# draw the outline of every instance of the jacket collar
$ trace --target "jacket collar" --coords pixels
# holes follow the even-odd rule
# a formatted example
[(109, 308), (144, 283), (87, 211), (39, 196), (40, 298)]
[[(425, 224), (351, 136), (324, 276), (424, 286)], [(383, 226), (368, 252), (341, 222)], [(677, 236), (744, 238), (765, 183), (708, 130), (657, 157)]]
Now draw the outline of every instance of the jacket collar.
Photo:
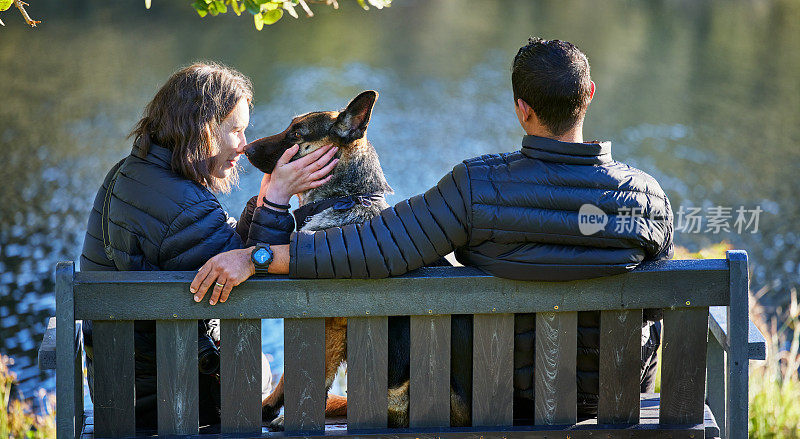
[(564, 142), (553, 139), (529, 135), (524, 135), (522, 142), (522, 154), (530, 158), (552, 162), (571, 164), (587, 165), (604, 164), (612, 161), (611, 152), (611, 142), (585, 143), (580, 143)]
[(134, 145), (131, 154), (144, 160), (164, 168), (171, 168), (172, 152), (171, 150), (154, 144), (151, 144), (146, 156), (138, 145)]

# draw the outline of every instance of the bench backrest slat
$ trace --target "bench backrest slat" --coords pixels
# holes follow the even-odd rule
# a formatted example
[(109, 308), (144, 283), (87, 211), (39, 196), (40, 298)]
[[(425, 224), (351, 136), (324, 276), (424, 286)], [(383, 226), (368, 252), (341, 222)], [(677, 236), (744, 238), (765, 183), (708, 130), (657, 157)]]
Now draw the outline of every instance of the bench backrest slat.
[[(367, 310), (372, 316), (391, 315), (421, 315), (430, 310), (434, 314), (517, 313), (550, 312), (557, 306), (559, 311), (586, 311), (637, 308), (661, 308), (684, 307), (687, 300), (695, 306), (729, 305), (729, 269), (726, 260), (651, 262), (623, 275), (569, 282), (527, 282), (496, 278), (469, 267), (439, 267), (422, 269), (402, 277), (370, 280), (348, 279), (287, 279), (279, 277), (252, 279), (239, 285), (223, 306), (211, 306), (206, 302), (195, 304), (187, 290), (196, 272), (78, 272), (75, 279), (75, 319), (120, 319), (139, 320), (180, 319), (226, 318), (230, 319), (255, 318), (351, 317), (364, 316)], [(158, 291), (158, 301), (153, 301), (153, 291)]]
[(536, 314), (535, 356), (534, 377), (534, 419), (536, 425), (551, 425), (574, 424), (577, 419), (577, 395), (576, 372), (577, 337), (577, 312), (549, 312)]
[(325, 422), (324, 415), (326, 400), (325, 389), (325, 335), (323, 318), (297, 319), (286, 318), (284, 322), (284, 393), (285, 397), (284, 422), (286, 431), (294, 431), (312, 432), (323, 431)]
[(446, 427), (450, 425), (450, 406), (451, 332), (451, 315), (436, 316), (432, 315), (410, 316), (410, 346), (409, 350), (410, 370), (409, 397), (409, 426), (413, 428), (432, 427)]
[(472, 426), (511, 426), (513, 422), (513, 372), (514, 314), (475, 314), (473, 320), (473, 382), (472, 405)]
[(221, 429), (223, 433), (261, 433), (261, 400), (262, 392), (261, 353), (261, 321), (257, 319), (229, 320), (224, 319), (220, 321), (220, 369), (221, 403)]
[(600, 315), (599, 387), (598, 414), (598, 424), (638, 424), (640, 416), (641, 329), (643, 310), (602, 311)]
[(135, 373), (134, 354), (134, 322), (129, 320), (109, 321), (93, 320), (94, 380), (95, 433), (99, 437), (123, 437), (135, 435), (135, 394), (134, 377)]
[(708, 331), (708, 307), (703, 307), (683, 309), (664, 310), (663, 344), (662, 349), (663, 358), (662, 369), (660, 422), (664, 424), (702, 424), (704, 419), (704, 405), (706, 358), (706, 343)]
[(348, 416), (348, 429), (386, 428), (389, 408), (387, 391), (388, 387), (388, 317), (359, 317), (349, 318), (347, 324)]
[(197, 362), (198, 358), (197, 342), (198, 338), (198, 323), (194, 320), (156, 320), (156, 329), (157, 395), (158, 399), (157, 418), (159, 435), (198, 434), (199, 418), (199, 391)]

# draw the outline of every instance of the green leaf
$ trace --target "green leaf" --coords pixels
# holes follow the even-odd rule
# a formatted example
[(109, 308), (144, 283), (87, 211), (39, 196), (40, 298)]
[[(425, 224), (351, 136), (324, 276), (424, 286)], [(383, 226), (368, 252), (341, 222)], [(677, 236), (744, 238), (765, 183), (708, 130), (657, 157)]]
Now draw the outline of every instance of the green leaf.
[(237, 1), (238, 0), (231, 0), (231, 5), (234, 12), (239, 17), (244, 10), (244, 6), (240, 6)]
[(5, 11), (9, 9), (13, 4), (13, 0), (0, 0), (0, 11)]
[(254, 2), (254, 0), (244, 0), (244, 3), (246, 10), (255, 15), (260, 13), (260, 9), (259, 5)]
[(208, 14), (207, 5), (203, 2), (199, 0), (196, 0), (193, 4), (192, 2), (192, 7), (197, 11), (199, 16), (202, 17), (206, 16)]
[(261, 11), (263, 12), (267, 11), (271, 11), (279, 8), (280, 5), (276, 3), (269, 2), (261, 5)]
[(264, 14), (264, 18), (263, 20), (264, 24), (271, 25), (280, 20), (283, 15), (283, 9), (275, 9), (270, 11), (269, 11)]
[(258, 31), (261, 31), (264, 25), (263, 16), (261, 13), (256, 13), (258, 14), (254, 14), (254, 20), (255, 26)]
[(357, 0), (359, 5), (365, 10), (369, 10), (369, 7), (366, 5), (365, 0)]
[(215, 6), (218, 13), (227, 13), (227, 8), (223, 1), (219, 0), (215, 0), (217, 1), (214, 1)]

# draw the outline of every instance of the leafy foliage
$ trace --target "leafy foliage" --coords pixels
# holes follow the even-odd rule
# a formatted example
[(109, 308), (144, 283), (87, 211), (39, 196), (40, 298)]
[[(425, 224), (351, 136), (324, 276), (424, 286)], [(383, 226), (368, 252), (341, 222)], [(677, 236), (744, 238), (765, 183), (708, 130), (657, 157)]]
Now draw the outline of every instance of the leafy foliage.
[(38, 414), (30, 402), (22, 398), (13, 398), (11, 394), (13, 387), (17, 380), (15, 373), (10, 370), (9, 366), (13, 364), (13, 359), (4, 355), (0, 354), (0, 406), (0, 437), (5, 438), (45, 439), (55, 437), (55, 398), (42, 390), (38, 396), (41, 400), (43, 409)]
[[(191, 5), (202, 18), (208, 15), (215, 16), (226, 13), (230, 10), (239, 17), (244, 11), (253, 15), (255, 27), (260, 30), (266, 25), (273, 24), (282, 18), (285, 12), (295, 18), (299, 17), (296, 8), (301, 8), (309, 18), (314, 14), (307, 3), (321, 3), (338, 8), (338, 0), (214, 0), (195, 0)], [(379, 9), (390, 6), (392, 0), (356, 0), (363, 9), (369, 9), (369, 5)]]
[[(338, 0), (195, 0), (190, 4), (202, 18), (208, 15), (215, 16), (228, 13), (229, 9), (239, 17), (244, 11), (253, 15), (255, 27), (260, 31), (264, 25), (274, 24), (282, 18), (285, 12), (295, 18), (299, 17), (295, 8), (300, 7), (308, 17), (312, 17), (313, 13), (308, 3), (321, 3), (338, 9)], [(35, 27), (40, 21), (32, 20), (23, 7), (28, 5), (22, 0), (0, 0), (0, 12), (8, 10), (12, 5), (16, 5), (28, 25)], [(391, 0), (355, 0), (363, 9), (368, 10), (370, 6), (380, 9), (391, 6)], [(151, 0), (144, 0), (146, 9), (151, 8)], [(4, 25), (1, 19), (0, 25)]]
[[(16, 6), (23, 18), (29, 26), (33, 27), (42, 22), (35, 20), (31, 19), (27, 12), (25, 8), (28, 4), (22, 0), (0, 0), (0, 12), (7, 11), (12, 5), (16, 5)], [(0, 25), (5, 26), (2, 20), (0, 20)]]

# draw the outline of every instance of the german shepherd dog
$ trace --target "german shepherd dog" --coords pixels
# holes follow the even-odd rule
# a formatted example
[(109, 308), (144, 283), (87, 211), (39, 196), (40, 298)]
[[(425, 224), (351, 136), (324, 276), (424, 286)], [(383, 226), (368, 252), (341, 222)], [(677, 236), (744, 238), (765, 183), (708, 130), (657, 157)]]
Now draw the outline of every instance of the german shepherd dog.
[[(300, 211), (314, 205), (324, 210), (313, 209), (305, 219), (298, 218), (298, 229), (313, 231), (331, 227), (364, 222), (389, 207), (382, 195), (394, 193), (385, 178), (375, 150), (365, 137), (372, 110), (378, 95), (376, 91), (365, 91), (353, 99), (343, 111), (312, 112), (296, 117), (283, 132), (251, 142), (244, 151), (250, 162), (262, 172), (271, 173), (282, 154), (296, 143), (300, 148), (293, 161), (325, 145), (333, 144), (339, 148), (336, 154), (340, 161), (332, 172), (332, 179), (323, 186), (299, 194)], [(389, 427), (408, 426), (409, 356), (409, 317), (389, 317), (389, 369), (388, 373)], [(339, 366), (346, 361), (346, 318), (325, 318), (325, 375), (326, 393), (330, 389)], [(471, 386), (471, 371), (462, 367), (451, 372), (451, 424), (460, 426), (470, 424)], [(452, 364), (472, 365), (471, 348), (472, 343), (471, 316), (452, 316)], [(283, 376), (275, 389), (263, 402), (263, 416), (265, 420), (274, 419), (270, 425), (272, 430), (282, 430), (283, 417), (275, 418), (284, 402)], [(346, 398), (328, 394), (326, 405), (326, 416), (346, 416)], [(356, 202), (339, 202), (349, 199)]]

